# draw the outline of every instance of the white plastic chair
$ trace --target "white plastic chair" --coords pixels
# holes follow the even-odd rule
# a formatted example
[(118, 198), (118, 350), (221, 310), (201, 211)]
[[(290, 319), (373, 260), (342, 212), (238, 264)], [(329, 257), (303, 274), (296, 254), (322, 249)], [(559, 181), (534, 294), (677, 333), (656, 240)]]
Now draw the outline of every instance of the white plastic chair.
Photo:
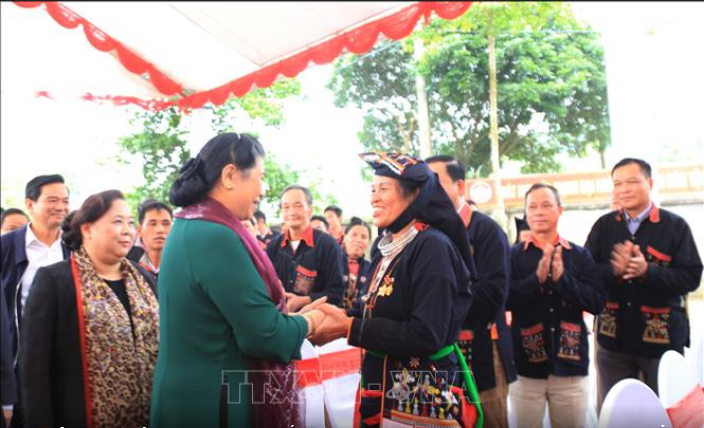
[(605, 398), (602, 407), (597, 428), (632, 428), (636, 427), (673, 428), (668, 415), (657, 396), (648, 386), (636, 379), (624, 379), (613, 386)]
[(671, 350), (664, 353), (661, 358), (658, 369), (658, 390), (661, 402), (664, 408), (668, 408), (687, 395), (698, 383), (693, 372), (683, 356), (675, 351)]
[(695, 376), (696, 381), (702, 386), (704, 386), (704, 331), (703, 333), (692, 338), (692, 348), (685, 348), (685, 358)]

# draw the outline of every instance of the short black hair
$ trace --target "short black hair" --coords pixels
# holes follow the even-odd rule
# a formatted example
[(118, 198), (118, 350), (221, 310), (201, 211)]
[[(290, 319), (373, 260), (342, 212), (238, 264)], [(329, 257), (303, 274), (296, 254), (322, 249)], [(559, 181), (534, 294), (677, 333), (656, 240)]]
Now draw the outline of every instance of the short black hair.
[(428, 164), (437, 162), (441, 162), (445, 164), (447, 172), (454, 184), (455, 183), (460, 180), (465, 180), (467, 171), (465, 165), (459, 160), (449, 155), (436, 155), (428, 158), (424, 161)]
[(8, 208), (2, 210), (2, 214), (0, 216), (0, 225), (4, 224), (6, 218), (11, 215), (22, 215), (29, 220), (29, 218), (21, 209), (15, 208)]
[(323, 212), (325, 213), (329, 211), (333, 211), (339, 219), (340, 218), (341, 218), (343, 213), (342, 209), (335, 205), (330, 205), (326, 207)]
[(262, 220), (266, 223), (266, 217), (265, 213), (260, 210), (254, 211), (253, 218), (257, 220), (257, 221), (261, 219)]
[(371, 228), (368, 223), (367, 223), (359, 217), (353, 216), (348, 223), (345, 228), (345, 234), (348, 234), (351, 229), (356, 226), (365, 226), (368, 231), (370, 238), (371, 236)]
[(58, 174), (54, 174), (50, 175), (44, 175), (38, 176), (29, 181), (26, 186), (25, 191), (25, 198), (36, 202), (39, 198), (41, 194), (41, 188), (46, 185), (57, 183), (65, 184), (64, 178)]
[(562, 206), (560, 197), (559, 192), (554, 186), (548, 184), (540, 183), (536, 183), (531, 186), (525, 194), (525, 201), (526, 203), (528, 198), (529, 194), (536, 190), (545, 188), (551, 190), (555, 197), (557, 202), (557, 205), (561, 207)]
[(642, 172), (646, 179), (652, 177), (652, 169), (649, 163), (641, 159), (633, 158), (625, 158), (620, 161), (612, 168), (611, 174), (612, 178), (615, 170), (621, 167), (631, 164), (638, 164)]
[(152, 199), (147, 199), (138, 205), (138, 217), (140, 226), (144, 222), (146, 215), (149, 211), (158, 210), (163, 210), (167, 211), (173, 220), (173, 211), (170, 206), (163, 202)]
[(304, 193), (306, 201), (310, 209), (313, 207), (313, 197), (311, 191), (306, 187), (296, 184), (286, 186), (281, 193), (281, 198), (283, 198), (283, 195), (292, 190), (300, 190)]
[(313, 215), (310, 219), (311, 223), (314, 220), (318, 220), (324, 223), (327, 229), (329, 226), (329, 224), (325, 217), (320, 215)]

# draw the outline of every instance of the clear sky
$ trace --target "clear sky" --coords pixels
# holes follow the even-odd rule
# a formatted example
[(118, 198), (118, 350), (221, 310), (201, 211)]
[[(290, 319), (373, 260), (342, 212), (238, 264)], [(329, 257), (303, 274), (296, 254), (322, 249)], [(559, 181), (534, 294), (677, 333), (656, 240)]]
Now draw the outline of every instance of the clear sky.
[[(704, 129), (701, 125), (704, 114), (704, 60), (701, 43), (704, 38), (704, 3), (580, 3), (575, 6), (577, 13), (604, 34), (614, 146), (607, 153), (607, 163), (613, 163), (625, 155), (638, 155), (649, 159), (655, 166), (666, 163), (704, 162)], [(117, 188), (127, 191), (140, 181), (140, 165), (122, 165), (113, 160), (118, 152), (115, 142), (129, 131), (127, 120), (132, 116), (122, 109), (64, 98), (57, 100), (35, 99), (27, 93), (15, 93), (4, 89), (0, 101), (1, 122), (0, 131), (2, 203), (4, 207), (21, 202), (25, 183), (36, 174), (62, 172), (72, 187), (72, 203), (75, 208), (91, 193), (110, 188)], [(348, 219), (351, 215), (369, 216), (369, 186), (361, 181), (359, 169), (363, 164), (355, 155), (363, 150), (356, 138), (361, 125), (361, 115), (353, 109), (340, 110), (333, 106), (331, 93), (325, 89), (331, 66), (314, 66), (300, 75), (303, 93), (302, 98), (288, 101), (285, 108), (286, 123), (279, 129), (260, 130), (260, 138), (267, 149), (302, 173), (304, 179), (319, 183), (321, 193), (335, 194)], [(586, 160), (565, 160), (566, 170), (593, 170), (599, 168), (598, 157), (592, 156)], [(209, 137), (208, 132), (194, 128), (192, 146), (196, 151)], [(516, 171), (517, 165), (506, 165), (506, 176)]]

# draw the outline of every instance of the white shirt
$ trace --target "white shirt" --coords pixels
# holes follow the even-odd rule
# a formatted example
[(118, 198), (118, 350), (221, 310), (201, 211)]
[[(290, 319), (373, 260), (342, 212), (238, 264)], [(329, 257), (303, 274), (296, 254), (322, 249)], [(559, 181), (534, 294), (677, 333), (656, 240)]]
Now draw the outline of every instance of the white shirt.
[(24, 308), (34, 278), (38, 269), (64, 260), (63, 252), (61, 242), (61, 233), (56, 241), (49, 246), (39, 241), (33, 232), (30, 224), (27, 225), (25, 240), (25, 248), (28, 261), (28, 265), (22, 277), (21, 294), (21, 306)]
[(294, 253), (297, 251), (297, 247), (298, 248), (301, 241), (302, 240), (296, 240), (294, 241), (289, 241), (289, 242)]
[(159, 272), (159, 268), (154, 265), (151, 261), (148, 256), (148, 254), (145, 249), (144, 253), (140, 259), (139, 263), (140, 263), (146, 266), (155, 273), (158, 274)]

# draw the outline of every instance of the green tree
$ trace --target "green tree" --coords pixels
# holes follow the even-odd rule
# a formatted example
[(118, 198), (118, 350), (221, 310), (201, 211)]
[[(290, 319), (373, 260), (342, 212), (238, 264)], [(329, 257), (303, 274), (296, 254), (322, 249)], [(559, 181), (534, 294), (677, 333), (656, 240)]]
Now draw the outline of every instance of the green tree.
[(538, 172), (559, 170), (555, 155), (563, 153), (583, 157), (591, 147), (604, 151), (610, 141), (603, 51), (597, 34), (576, 20), (566, 3), (516, 2), (491, 6), (475, 5), (462, 18), (452, 21), (437, 20), (416, 34), (424, 40), (426, 54), (419, 62), (413, 59), (413, 42), (388, 43), (365, 57), (345, 57), (338, 60), (328, 87), (333, 90), (337, 106), (355, 105), (365, 112), (364, 124), (358, 138), (366, 148), (372, 150), (395, 150), (417, 153), (418, 145), (414, 78), (417, 69), (426, 79), (433, 146), (435, 152), (449, 153), (463, 160), (476, 177), (490, 174), (489, 34), (494, 34), (496, 42), (500, 158), (523, 161), (523, 172)]
[[(127, 196), (133, 207), (141, 201), (150, 198), (167, 201), (170, 187), (177, 177), (180, 167), (193, 155), (187, 145), (189, 123), (187, 115), (174, 107), (160, 112), (141, 111), (137, 112), (132, 122), (135, 132), (120, 139), (119, 143), (125, 152), (141, 161), (144, 183)], [(294, 80), (283, 80), (266, 89), (258, 89), (250, 92), (243, 98), (231, 98), (221, 106), (208, 106), (204, 107), (212, 112), (212, 124), (213, 134), (230, 131), (245, 132), (256, 135), (256, 128), (260, 125), (278, 127), (284, 122), (282, 99), (300, 94), (300, 84)], [(283, 183), (296, 181), (299, 176), (286, 165), (277, 162), (273, 156), (268, 156), (266, 162), (266, 180), (269, 187), (265, 198), (271, 202), (277, 198)]]
[(143, 200), (149, 198), (165, 201), (169, 200), (168, 196), (170, 185), (177, 178), (180, 167), (192, 156), (187, 146), (186, 131), (181, 125), (182, 115), (175, 107), (158, 112), (138, 111), (131, 124), (137, 127), (136, 132), (119, 140), (121, 147), (132, 156), (137, 156), (142, 162), (142, 168), (144, 183), (126, 195), (133, 208)]

